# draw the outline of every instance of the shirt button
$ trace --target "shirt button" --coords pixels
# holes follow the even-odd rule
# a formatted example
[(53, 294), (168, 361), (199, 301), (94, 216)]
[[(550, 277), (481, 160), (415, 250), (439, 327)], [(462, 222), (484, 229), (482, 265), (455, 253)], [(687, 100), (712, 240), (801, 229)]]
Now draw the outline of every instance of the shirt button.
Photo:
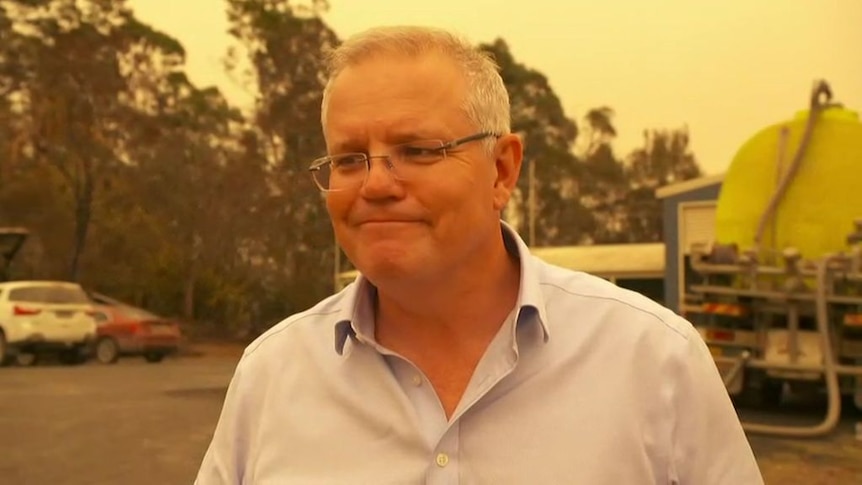
[(420, 375), (416, 374), (412, 376), (412, 382), (416, 387), (421, 386), (422, 382), (422, 379)]
[(443, 453), (439, 453), (436, 458), (436, 462), (439, 467), (444, 467), (448, 464), (449, 460), (449, 458), (447, 454)]

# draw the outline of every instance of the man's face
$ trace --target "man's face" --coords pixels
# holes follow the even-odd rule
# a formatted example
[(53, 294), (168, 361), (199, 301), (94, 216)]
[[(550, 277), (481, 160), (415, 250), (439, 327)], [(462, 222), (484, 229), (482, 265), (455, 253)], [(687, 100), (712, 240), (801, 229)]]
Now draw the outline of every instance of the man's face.
[[(421, 167), (421, 176), (399, 181), (382, 158), (372, 159), (370, 172), (364, 184), (353, 189), (327, 193), (327, 207), (338, 239), (348, 257), (372, 282), (379, 283), (396, 278), (426, 279), (444, 275), (482, 252), (488, 243), (489, 234), (499, 229), (499, 213), (508, 198), (509, 191), (501, 191), (495, 158), (488, 155), (482, 141), (473, 141), (450, 150), (442, 161)], [(467, 118), (462, 109), (467, 90), (465, 75), (452, 61), (435, 54), (418, 58), (393, 57), (369, 59), (346, 69), (335, 79), (330, 94), (325, 132), (329, 154), (363, 152), (372, 156), (389, 155), (395, 144), (433, 139), (445, 142), (475, 134), (479, 131)]]

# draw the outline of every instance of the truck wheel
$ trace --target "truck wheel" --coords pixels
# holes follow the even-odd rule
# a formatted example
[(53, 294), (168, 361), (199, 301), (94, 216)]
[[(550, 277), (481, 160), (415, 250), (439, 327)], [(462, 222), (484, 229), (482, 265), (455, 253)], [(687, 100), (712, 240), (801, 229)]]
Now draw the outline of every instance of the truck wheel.
[(776, 408), (780, 406), (784, 392), (784, 381), (767, 378), (761, 384), (760, 394), (761, 404), (768, 408)]
[(119, 350), (118, 345), (115, 339), (108, 337), (98, 341), (96, 345), (95, 352), (96, 360), (103, 364), (111, 364), (116, 363), (119, 358)]

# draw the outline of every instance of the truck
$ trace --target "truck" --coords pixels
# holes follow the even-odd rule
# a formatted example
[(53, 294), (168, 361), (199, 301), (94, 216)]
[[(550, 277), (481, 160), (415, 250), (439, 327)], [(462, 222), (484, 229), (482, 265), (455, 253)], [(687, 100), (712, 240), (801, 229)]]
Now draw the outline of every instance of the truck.
[(839, 421), (842, 404), (862, 408), (862, 124), (857, 113), (834, 101), (828, 81), (815, 81), (807, 107), (790, 119), (762, 128), (740, 147), (725, 174), (716, 205), (714, 235), (711, 241), (697, 241), (689, 248), (694, 281), (687, 285), (687, 316), (708, 345), (731, 396), (754, 393), (764, 403), (780, 405), (782, 399), (797, 392), (824, 394), (828, 403), (823, 421), (811, 426), (789, 426), (743, 423), (747, 431), (805, 438), (831, 433)]

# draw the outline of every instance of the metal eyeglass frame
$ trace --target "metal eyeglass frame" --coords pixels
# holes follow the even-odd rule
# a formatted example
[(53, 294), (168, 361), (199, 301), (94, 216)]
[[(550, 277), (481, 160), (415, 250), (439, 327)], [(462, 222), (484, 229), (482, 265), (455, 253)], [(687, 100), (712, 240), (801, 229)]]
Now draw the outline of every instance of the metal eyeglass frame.
[[(364, 162), (366, 167), (365, 177), (371, 172), (371, 159), (383, 159), (387, 161), (387, 167), (390, 171), (394, 168), (390, 159), (392, 155), (368, 155), (367, 153), (355, 152), (351, 152), (334, 156), (330, 155), (319, 158), (312, 162), (308, 170), (311, 174), (313, 180), (320, 190), (324, 192), (334, 192), (346, 190), (350, 188), (341, 188), (335, 189), (325, 188), (318, 180), (314, 173), (321, 171), (326, 165), (331, 164), (334, 157), (340, 157), (346, 155), (353, 155), (362, 156)], [(490, 137), (495, 137), (499, 138), (501, 135), (489, 132), (482, 132), (460, 138), (447, 142), (441, 142), (439, 149), (441, 153), (440, 161), (447, 157), (447, 151), (469, 142), (481, 140)], [(414, 142), (431, 141), (438, 141), (436, 140), (418, 140)], [(365, 183), (365, 178), (364, 180), (356, 185), (360, 186)], [(409, 145), (409, 143), (398, 145)]]

